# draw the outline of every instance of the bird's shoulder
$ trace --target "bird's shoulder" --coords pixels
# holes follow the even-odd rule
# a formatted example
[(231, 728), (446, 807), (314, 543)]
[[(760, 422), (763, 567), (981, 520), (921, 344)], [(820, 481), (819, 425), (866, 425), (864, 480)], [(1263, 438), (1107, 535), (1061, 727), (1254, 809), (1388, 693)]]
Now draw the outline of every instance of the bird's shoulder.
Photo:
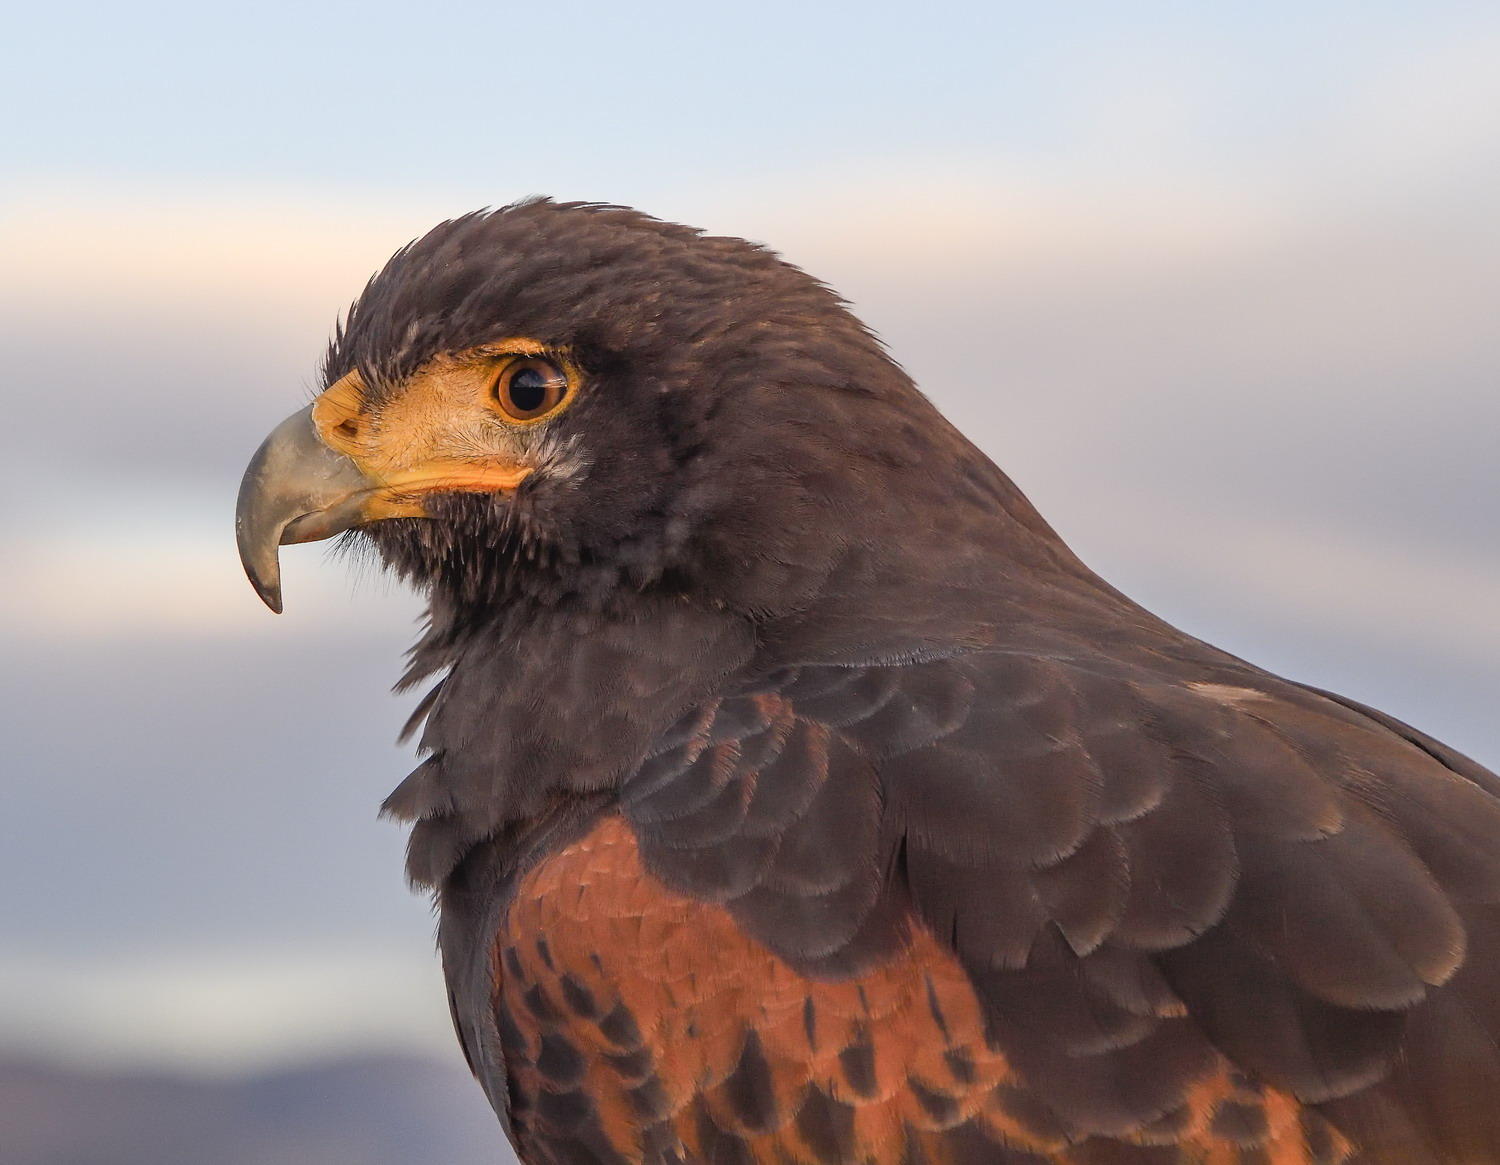
[[(960, 1059), (998, 1057), (984, 1095), (1026, 1096), (1029, 1135), (1077, 1146), (1095, 1142), (1179, 1144), (1215, 1123), (1247, 1151), (1292, 1136), (1307, 1160), (1338, 1160), (1360, 1143), (1368, 1160), (1462, 1160), (1500, 1144), (1484, 1089), (1500, 1084), (1494, 985), (1500, 892), (1500, 805), (1493, 776), (1396, 722), (1211, 653), (1049, 652), (993, 647), (905, 663), (785, 667), (727, 686), (658, 738), (593, 833), (550, 851), (528, 877), (507, 924), (521, 1022), (510, 1034), (513, 1060), (528, 1064), (545, 1051), (534, 998), (567, 1005), (564, 973), (547, 934), (579, 935), (595, 971), (615, 979), (621, 950), (666, 960), (643, 979), (721, 984), (757, 1016), (779, 978), (810, 1007), (814, 984), (858, 988), (857, 999), (895, 969), (928, 981), (953, 972), (971, 1008)], [(911, 1096), (955, 1081), (912, 1069), (913, 1055), (898, 1051), (887, 1055)], [(674, 921), (677, 944), (641, 941), (653, 912)], [(903, 1024), (885, 1019), (862, 1028), (900, 1049)], [(755, 1029), (732, 1009), (720, 1016), (724, 1034)], [(737, 1043), (719, 1078), (729, 1081), (748, 1045)], [(843, 1055), (857, 1040), (848, 1027), (828, 1045)], [(591, 916), (547, 919), (562, 905)]]
[[(908, 926), (898, 949), (845, 974), (813, 975), (749, 935), (728, 905), (676, 891), (646, 870), (635, 830), (617, 813), (603, 813), (577, 837), (553, 850), (522, 876), (494, 940), (492, 997), (510, 1127), (527, 1162), (590, 1160), (600, 1162), (776, 1161), (1041, 1165), (1045, 1161), (1107, 1161), (1110, 1153), (1150, 1150), (1152, 1161), (1238, 1160), (1242, 1149), (1292, 1164), (1345, 1160), (1350, 1144), (1327, 1119), (1286, 1092), (1258, 1083), (1201, 1043), (1169, 1106), (1149, 1118), (1116, 1116), (1107, 1133), (1070, 1123), (992, 1032), (984, 994), (949, 944), (922, 925)], [(1141, 1014), (1180, 1012), (1162, 989)], [(1151, 1088), (1113, 1082), (1140, 1103)]]

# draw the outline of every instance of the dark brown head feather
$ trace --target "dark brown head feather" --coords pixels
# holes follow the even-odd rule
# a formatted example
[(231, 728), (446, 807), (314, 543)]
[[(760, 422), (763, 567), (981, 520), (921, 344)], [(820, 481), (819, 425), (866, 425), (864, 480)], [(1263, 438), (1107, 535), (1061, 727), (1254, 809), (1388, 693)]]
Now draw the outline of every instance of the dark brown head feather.
[(368, 533), (390, 562), (433, 595), (435, 607), (473, 619), (523, 603), (606, 605), (623, 595), (655, 586), (689, 592), (758, 620), (814, 603), (825, 580), (851, 559), (931, 561), (932, 529), (961, 515), (984, 545), (969, 548), (970, 558), (1017, 552), (1034, 563), (1065, 564), (1067, 554), (1012, 484), (940, 417), (874, 337), (830, 288), (760, 246), (664, 222), (622, 207), (535, 200), (446, 222), (399, 252), (368, 285), (330, 347), (324, 377), (330, 383), (357, 369), (377, 402), (432, 359), (519, 335), (567, 352), (583, 371), (585, 389), (549, 433), (561, 472), (544, 466), (512, 496), (456, 495), (437, 500), (434, 521), (384, 523)]

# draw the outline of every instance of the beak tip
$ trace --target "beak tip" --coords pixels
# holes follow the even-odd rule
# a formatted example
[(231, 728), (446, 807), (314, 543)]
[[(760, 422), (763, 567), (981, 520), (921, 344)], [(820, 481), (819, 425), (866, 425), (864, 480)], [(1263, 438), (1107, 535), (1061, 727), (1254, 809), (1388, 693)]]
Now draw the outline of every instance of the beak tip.
[(283, 614), (283, 602), (280, 581), (279, 577), (259, 577), (247, 569), (246, 574), (257, 595), (269, 610), (275, 614)]

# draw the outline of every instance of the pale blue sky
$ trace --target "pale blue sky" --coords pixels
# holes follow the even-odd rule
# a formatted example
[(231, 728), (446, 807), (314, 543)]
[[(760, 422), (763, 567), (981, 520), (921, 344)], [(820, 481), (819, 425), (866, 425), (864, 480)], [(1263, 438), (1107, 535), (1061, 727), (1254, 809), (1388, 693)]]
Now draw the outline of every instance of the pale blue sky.
[(1500, 764), (1500, 332), (1500, 10), (1412, 3), (539, 5), (31, 5), (9, 18), (0, 175), (0, 475), (6, 555), (0, 558), (4, 812), (0, 814), (0, 1045), (83, 1057), (226, 1065), (343, 1047), (398, 1044), (451, 1050), (427, 907), (401, 885), (401, 834), (374, 810), (413, 762), (392, 740), (408, 701), (388, 697), (417, 606), (306, 547), (287, 552), (287, 616), (270, 618), (239, 575), (229, 523), (242, 464), (269, 425), (303, 401), (331, 321), (385, 255), (444, 216), (534, 193), (605, 199), (772, 243), (848, 294), (941, 406), (1005, 466), (1090, 563), (1166, 617), (1274, 669), (1350, 692)]
[(842, 4), (774, 1), (751, 6), (686, 3), (423, 4), (27, 4), (7, 21), (6, 107), (25, 114), (9, 127), (3, 165), (20, 179), (323, 184), (363, 190), (480, 190), (590, 186), (649, 188), (668, 185), (685, 172), (730, 181), (839, 163), (907, 164), (921, 158), (1027, 155), (1068, 164), (1078, 149), (1096, 149), (1100, 116), (1161, 98), (1175, 135), (1192, 144), (1201, 166), (1243, 170), (1328, 144), (1325, 132), (1367, 88), (1402, 74), (1426, 49), (1493, 34), (1498, 17), (1479, 3), (1014, 3)]

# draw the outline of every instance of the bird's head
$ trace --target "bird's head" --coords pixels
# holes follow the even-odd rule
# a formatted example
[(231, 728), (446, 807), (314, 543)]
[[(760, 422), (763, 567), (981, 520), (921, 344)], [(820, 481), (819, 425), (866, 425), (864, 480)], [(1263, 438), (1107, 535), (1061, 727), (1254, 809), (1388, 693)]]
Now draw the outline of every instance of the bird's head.
[(841, 559), (909, 543), (969, 503), (992, 509), (1003, 479), (941, 419), (867, 330), (828, 287), (759, 246), (692, 230), (617, 207), (534, 201), (445, 223), (395, 255), (358, 298), (329, 348), (322, 395), (268, 436), (246, 473), (236, 518), (242, 559), (263, 600), (280, 610), (277, 546), (354, 531), (437, 603), (480, 609), (523, 594), (533, 601), (606, 603), (611, 594), (668, 586), (747, 612), (773, 612), (804, 601)]

